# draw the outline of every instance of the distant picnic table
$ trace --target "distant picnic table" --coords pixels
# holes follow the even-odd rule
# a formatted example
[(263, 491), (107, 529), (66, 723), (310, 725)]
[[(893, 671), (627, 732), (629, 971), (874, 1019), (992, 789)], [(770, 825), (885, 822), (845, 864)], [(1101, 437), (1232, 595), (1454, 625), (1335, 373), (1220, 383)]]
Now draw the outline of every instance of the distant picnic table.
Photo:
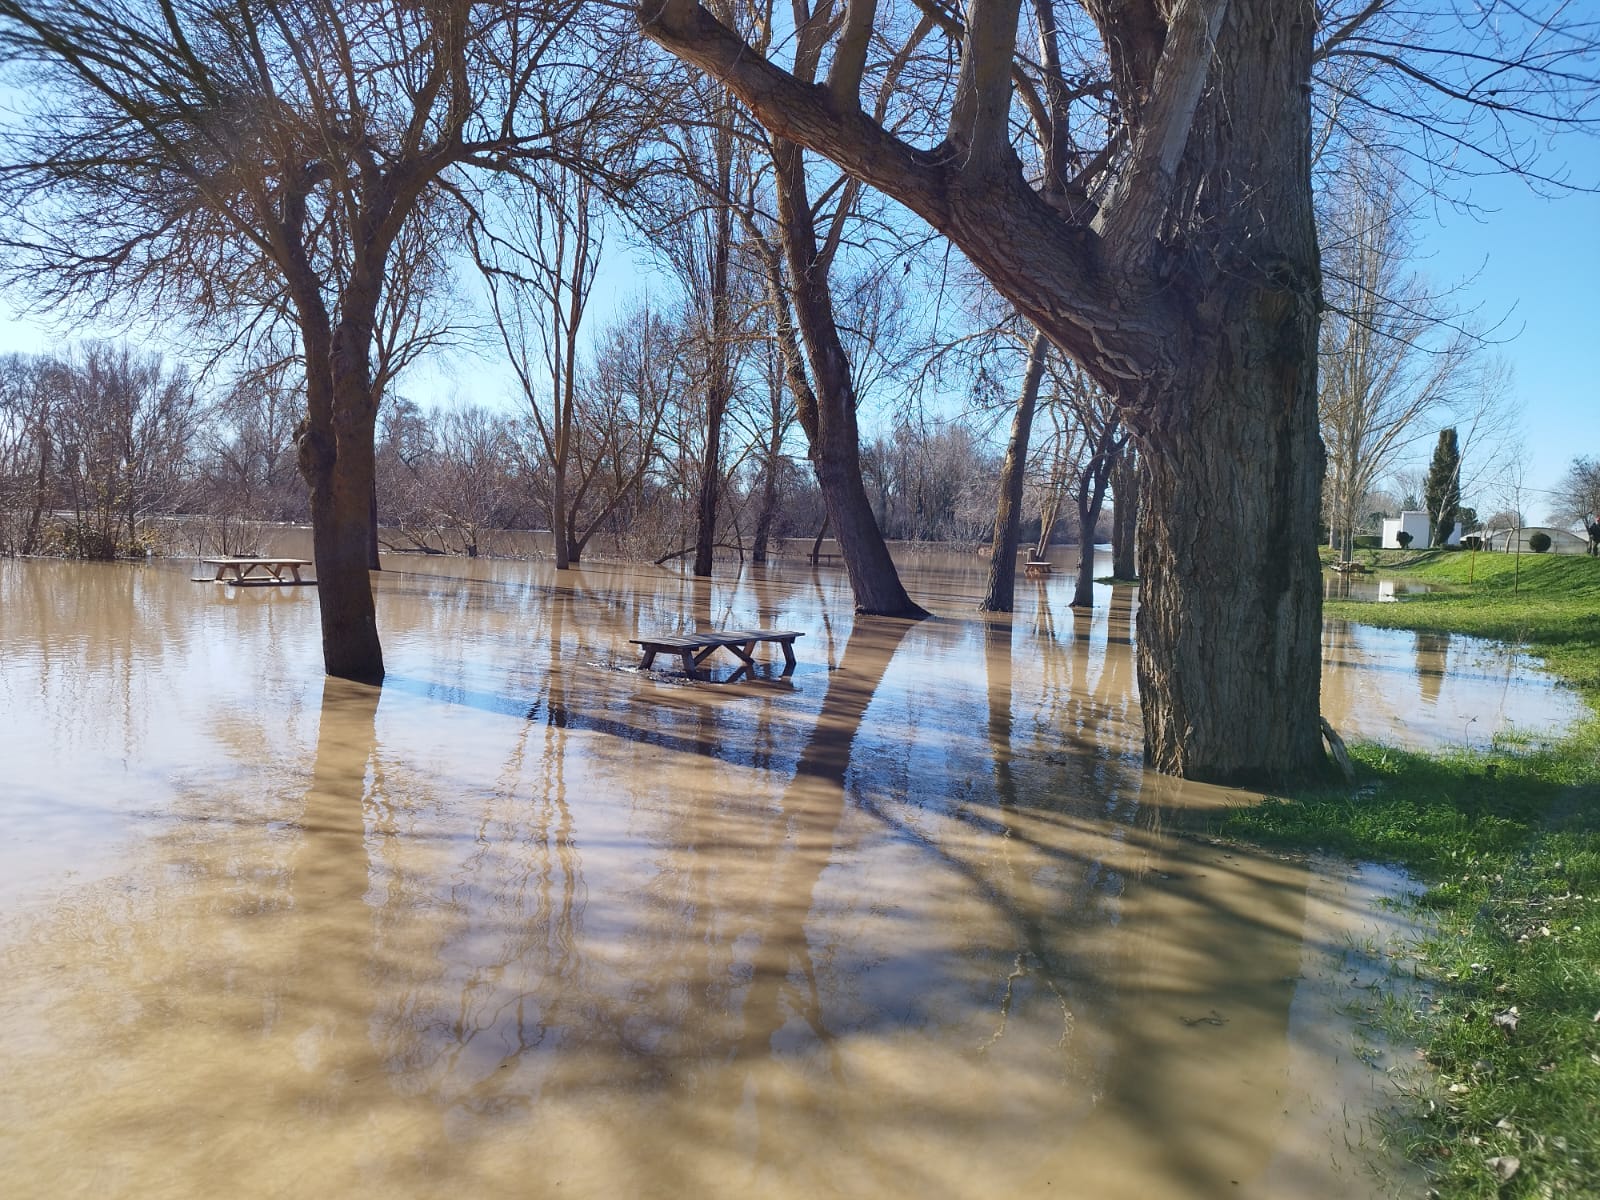
[[(269, 584), (300, 584), (314, 582), (303, 580), (300, 568), (312, 565), (312, 560), (277, 557), (218, 557), (201, 559), (205, 565), (216, 567), (214, 581), (256, 585)], [(284, 578), (285, 572), (290, 572), (291, 578)]]
[(639, 646), (644, 650), (640, 670), (650, 670), (658, 653), (676, 654), (681, 660), (684, 672), (692, 678), (697, 677), (701, 664), (717, 650), (724, 648), (740, 660), (741, 666), (729, 677), (732, 682), (755, 668), (754, 651), (759, 644), (770, 643), (778, 645), (784, 655), (785, 665), (782, 675), (787, 676), (797, 667), (792, 642), (804, 634), (797, 631), (765, 629), (748, 630), (698, 631), (684, 634), (660, 635), (630, 639), (631, 643)]

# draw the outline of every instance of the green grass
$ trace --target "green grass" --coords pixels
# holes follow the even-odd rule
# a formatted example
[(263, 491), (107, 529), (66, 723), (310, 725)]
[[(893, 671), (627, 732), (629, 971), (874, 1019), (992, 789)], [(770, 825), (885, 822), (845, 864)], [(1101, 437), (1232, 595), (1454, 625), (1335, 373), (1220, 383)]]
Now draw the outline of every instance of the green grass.
[[(1554, 745), (1505, 736), (1487, 750), (1429, 755), (1366, 745), (1352, 749), (1359, 771), (1358, 786), (1309, 792), (1237, 810), (1221, 825), (1223, 835), (1256, 843), (1326, 848), (1407, 866), (1429, 885), (1423, 900), (1434, 931), (1419, 952), (1426, 999), (1400, 1019), (1406, 1035), (1421, 1047), (1434, 1079), (1418, 1093), (1407, 1145), (1443, 1197), (1600, 1196), (1600, 718), (1591, 716)], [(1392, 604), (1329, 603), (1328, 615), (1382, 626), (1469, 634), (1523, 644), (1600, 710), (1600, 558), (1441, 553), (1414, 559), (1405, 572), (1442, 590)], [(1521, 1165), (1507, 1182), (1493, 1169), (1510, 1156)]]

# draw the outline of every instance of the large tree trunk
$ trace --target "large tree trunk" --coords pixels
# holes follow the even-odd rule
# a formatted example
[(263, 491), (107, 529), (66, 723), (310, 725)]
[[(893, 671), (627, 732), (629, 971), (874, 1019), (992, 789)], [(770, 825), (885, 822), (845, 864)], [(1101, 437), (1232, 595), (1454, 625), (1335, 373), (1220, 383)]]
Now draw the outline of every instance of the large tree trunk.
[(1008, 612), (1013, 611), (1016, 562), (1019, 548), (1022, 504), (1031, 427), (1042, 380), (1049, 343), (1043, 334), (1036, 332), (1031, 347), (1002, 466), (987, 588), (979, 611)]
[(838, 540), (859, 613), (919, 618), (928, 614), (906, 594), (873, 512), (862, 478), (856, 404), (849, 361), (836, 324), (826, 267), (821, 264), (804, 172), (803, 151), (794, 143), (774, 138), (774, 157), (780, 229), (789, 267), (795, 317), (801, 331), (812, 375), (814, 402), (801, 395), (799, 417), (809, 439), (818, 482), (831, 525)]
[(1215, 352), (1194, 364), (1193, 390), (1165, 411), (1188, 416), (1154, 424), (1143, 437), (1145, 494), (1139, 532), (1142, 591), (1136, 652), (1149, 763), (1164, 772), (1213, 781), (1250, 782), (1300, 773), (1323, 764), (1320, 727), (1321, 569), (1316, 555), (1322, 451), (1316, 420), (1315, 316), (1308, 305), (1285, 305), (1283, 295), (1264, 286), (1235, 297)]

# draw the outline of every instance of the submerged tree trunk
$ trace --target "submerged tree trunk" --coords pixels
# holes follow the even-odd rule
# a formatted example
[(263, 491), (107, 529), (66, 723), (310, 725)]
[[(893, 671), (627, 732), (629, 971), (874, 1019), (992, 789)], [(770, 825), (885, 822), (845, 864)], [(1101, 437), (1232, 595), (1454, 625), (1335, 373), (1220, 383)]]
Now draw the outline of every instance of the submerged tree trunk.
[(1112, 532), (1113, 576), (1121, 582), (1137, 579), (1136, 544), (1137, 523), (1140, 504), (1139, 467), (1136, 449), (1130, 444), (1124, 446), (1113, 474), (1111, 483), (1115, 504)]
[(979, 611), (1008, 612), (1013, 610), (1016, 563), (1019, 548), (1022, 502), (1031, 429), (1050, 342), (1043, 334), (1036, 332), (1030, 347), (1026, 368), (1001, 471), (987, 589)]
[(1101, 424), (1091, 445), (1085, 445), (1086, 459), (1080, 466), (1075, 498), (1079, 530), (1079, 553), (1074, 594), (1071, 607), (1092, 609), (1095, 562), (1095, 537), (1106, 491), (1127, 436), (1114, 416)]
[(371, 392), (367, 363), (370, 329), (363, 335), (357, 322), (347, 322), (332, 336), (318, 320), (301, 318), (307, 366), (307, 414), (296, 433), (298, 463), (309, 488), (324, 663), (327, 674), (364, 683), (381, 684), (385, 674), (369, 571), (377, 403)]
[(551, 499), (548, 514), (551, 527), (552, 545), (556, 568), (561, 571), (571, 566), (570, 540), (568, 523), (565, 470), (565, 458), (557, 459), (551, 470)]
[(921, 618), (928, 614), (907, 595), (872, 511), (862, 477), (855, 394), (849, 360), (836, 324), (826, 264), (819, 251), (806, 182), (802, 148), (794, 143), (775, 138), (773, 152), (780, 229), (788, 264), (794, 309), (811, 369), (813, 396), (799, 396), (799, 419), (807, 434), (822, 497), (843, 557), (859, 614)]
[(327, 674), (364, 683), (381, 683), (385, 674), (369, 574), (370, 532), (370, 489), (374, 472), (373, 413), (345, 412), (335, 424), (332, 436), (313, 428), (304, 429), (300, 438), (300, 461), (310, 487), (314, 563), (316, 570), (324, 661)]
[(778, 456), (781, 450), (778, 433), (774, 435), (773, 443), (769, 448), (768, 462), (761, 493), (761, 504), (755, 529), (752, 550), (752, 564), (757, 565), (766, 565), (769, 544), (775, 517), (778, 497), (777, 478)]
[(714, 151), (717, 188), (710, 201), (714, 206), (714, 237), (709, 264), (710, 318), (706, 348), (706, 428), (697, 511), (697, 532), (693, 574), (703, 578), (712, 574), (719, 494), (721, 490), (722, 427), (733, 389), (731, 354), (734, 333), (730, 289), (734, 215), (732, 193), (733, 139), (731, 98), (723, 97), (715, 135)]
[(830, 522), (826, 512), (814, 538), (810, 555), (810, 560), (814, 567), (819, 561), (821, 545), (827, 534)]

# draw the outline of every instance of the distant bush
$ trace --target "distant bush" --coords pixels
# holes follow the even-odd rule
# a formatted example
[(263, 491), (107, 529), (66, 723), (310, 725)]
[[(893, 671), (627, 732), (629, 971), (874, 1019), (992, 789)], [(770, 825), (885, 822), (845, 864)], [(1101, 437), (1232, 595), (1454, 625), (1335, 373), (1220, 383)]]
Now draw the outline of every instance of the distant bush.
[(1396, 539), (1401, 549), (1408, 549), (1414, 538), (1410, 532), (1402, 530), (1396, 534)]
[(1533, 552), (1541, 554), (1547, 552), (1551, 547), (1552, 541), (1549, 535), (1543, 532), (1536, 532), (1530, 535), (1528, 542), (1529, 547)]
[(1368, 534), (1370, 535), (1358, 535), (1353, 538), (1353, 549), (1367, 549), (1372, 550), (1381, 549), (1381, 536)]

